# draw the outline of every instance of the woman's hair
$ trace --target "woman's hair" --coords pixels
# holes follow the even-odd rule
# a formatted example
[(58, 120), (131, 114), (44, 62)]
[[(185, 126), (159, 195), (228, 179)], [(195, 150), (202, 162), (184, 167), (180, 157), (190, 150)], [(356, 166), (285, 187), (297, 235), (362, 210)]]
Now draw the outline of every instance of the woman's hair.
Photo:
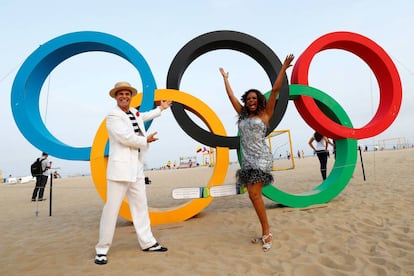
[(315, 140), (318, 142), (322, 140), (323, 136), (324, 135), (319, 134), (321, 133), (315, 132), (314, 135)]
[(243, 105), (242, 109), (239, 115), (239, 121), (244, 119), (248, 117), (249, 113), (249, 111), (245, 104), (246, 104), (247, 98), (249, 93), (255, 93), (257, 98), (257, 107), (255, 111), (253, 113), (256, 115), (260, 114), (264, 109), (265, 111), (266, 103), (266, 99), (265, 97), (259, 90), (255, 89), (250, 89), (244, 93), (241, 97), (241, 102), (242, 100)]

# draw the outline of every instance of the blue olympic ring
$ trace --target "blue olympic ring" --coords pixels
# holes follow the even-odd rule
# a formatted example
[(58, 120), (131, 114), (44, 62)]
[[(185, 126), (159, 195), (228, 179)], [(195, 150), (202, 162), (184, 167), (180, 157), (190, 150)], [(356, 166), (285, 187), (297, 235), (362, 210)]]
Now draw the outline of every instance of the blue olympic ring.
[[(93, 51), (98, 51), (110, 53), (120, 56), (130, 62), (138, 71), (142, 80), (143, 94), (143, 99), (141, 107), (141, 111), (148, 111), (154, 107), (154, 92), (157, 87), (152, 73), (146, 61), (143, 57), (132, 45), (121, 39), (106, 33), (87, 31), (66, 34), (56, 38), (42, 45), (27, 58), (19, 70), (13, 83), (11, 97), (11, 105), (14, 118), (18, 127), (27, 140), (36, 147), (56, 157), (69, 160), (82, 160), (86, 161), (90, 160), (91, 147), (72, 147), (60, 141), (49, 132), (42, 120), (39, 108), (39, 98), (41, 89), (44, 82), (53, 69), (63, 61), (75, 55), (86, 52)], [(150, 126), (151, 122), (147, 122), (146, 129)]]

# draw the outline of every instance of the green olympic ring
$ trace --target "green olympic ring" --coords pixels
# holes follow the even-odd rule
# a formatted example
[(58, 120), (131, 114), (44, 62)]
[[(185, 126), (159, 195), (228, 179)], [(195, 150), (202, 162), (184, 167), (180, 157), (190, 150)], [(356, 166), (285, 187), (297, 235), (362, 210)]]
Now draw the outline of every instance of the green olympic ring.
[[(316, 204), (322, 204), (328, 202), (334, 198), (345, 188), (352, 176), (357, 163), (357, 139), (348, 138), (336, 140), (336, 159), (330, 174), (321, 184), (309, 191), (299, 194), (291, 194), (280, 190), (272, 185), (268, 185), (263, 188), (263, 195), (272, 200), (283, 205), (298, 208), (305, 207)], [(290, 100), (294, 100), (299, 96), (308, 96), (313, 98), (319, 103), (322, 110), (332, 120), (337, 122), (347, 127), (353, 127), (350, 119), (342, 107), (331, 97), (325, 93), (315, 88), (308, 86), (296, 84), (290, 84)], [(267, 91), (266, 95), (270, 94)]]

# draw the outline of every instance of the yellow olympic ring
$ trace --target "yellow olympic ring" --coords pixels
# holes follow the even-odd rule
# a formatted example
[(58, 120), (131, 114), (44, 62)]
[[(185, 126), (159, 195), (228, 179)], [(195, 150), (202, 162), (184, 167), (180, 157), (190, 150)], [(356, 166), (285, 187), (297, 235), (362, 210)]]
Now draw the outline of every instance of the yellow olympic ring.
[[(225, 129), (217, 115), (205, 103), (193, 96), (182, 91), (171, 89), (155, 89), (154, 101), (159, 101), (165, 99), (169, 99), (182, 104), (201, 119), (213, 133), (224, 136), (227, 135)], [(97, 191), (103, 200), (106, 201), (106, 180), (107, 158), (104, 154), (108, 139), (108, 135), (105, 122), (105, 120), (100, 124), (92, 145), (90, 157), (91, 174)], [(200, 212), (210, 204), (213, 198), (209, 197), (207, 198), (194, 199), (179, 206), (172, 208), (167, 208), (162, 210), (158, 208), (149, 208), (149, 212), (151, 225), (156, 225), (166, 223), (182, 222), (194, 216)], [(229, 148), (216, 147), (216, 163), (213, 173), (206, 187), (222, 185), (227, 172), (229, 161)], [(127, 200), (125, 197), (120, 209), (119, 215), (127, 220), (132, 221)], [(132, 99), (131, 106), (139, 106), (142, 99), (142, 92)]]

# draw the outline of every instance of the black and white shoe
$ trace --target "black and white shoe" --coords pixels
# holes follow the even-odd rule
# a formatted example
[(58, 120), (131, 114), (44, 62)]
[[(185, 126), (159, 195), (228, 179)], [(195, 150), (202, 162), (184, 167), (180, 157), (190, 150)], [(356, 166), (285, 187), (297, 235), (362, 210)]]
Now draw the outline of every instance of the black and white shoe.
[(143, 250), (143, 251), (148, 252), (164, 252), (168, 251), (168, 248), (162, 246), (157, 242), (152, 246), (150, 247)]
[(107, 256), (104, 254), (96, 254), (94, 262), (95, 262), (95, 264), (99, 265), (103, 265), (107, 264)]

